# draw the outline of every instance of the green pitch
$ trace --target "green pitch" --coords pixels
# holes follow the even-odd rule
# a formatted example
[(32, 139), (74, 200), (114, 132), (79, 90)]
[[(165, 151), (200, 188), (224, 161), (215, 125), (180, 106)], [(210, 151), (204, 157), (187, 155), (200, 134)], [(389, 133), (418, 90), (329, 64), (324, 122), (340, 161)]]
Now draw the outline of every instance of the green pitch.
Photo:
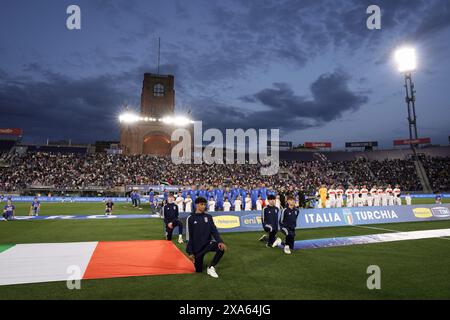
[[(45, 216), (56, 215), (95, 215), (104, 214), (105, 210), (105, 204), (100, 202), (94, 203), (74, 203), (66, 202), (64, 203), (41, 203), (41, 210), (40, 214)], [(129, 203), (119, 203), (119, 202), (114, 205), (113, 215), (124, 214), (150, 214), (150, 207), (148, 204), (144, 204), (139, 208), (135, 208)], [(29, 203), (24, 203), (18, 202), (13, 204), (16, 206), (16, 215), (20, 216), (29, 215), (31, 202)], [(413, 199), (413, 204), (428, 204), (433, 203), (434, 199)], [(450, 199), (444, 199), (444, 202), (450, 203)], [(0, 203), (4, 205), (5, 202)]]
[[(117, 279), (85, 280), (81, 282), (81, 290), (68, 290), (65, 282), (7, 286), (0, 286), (0, 299), (259, 299), (450, 299), (450, 239), (430, 239), (297, 251), (289, 256), (278, 249), (269, 249), (257, 240), (262, 233), (245, 233), (223, 234), (228, 250), (218, 267), (219, 279), (213, 279), (203, 274), (138, 277)], [(62, 242), (81, 241), (160, 239), (163, 235), (161, 221), (157, 219), (112, 220), (22, 221), (0, 223), (0, 245), (11, 243)], [(380, 233), (389, 231), (359, 227), (341, 227), (304, 230), (298, 231), (297, 239), (308, 239)], [(101, 203), (75, 204), (71, 203), (53, 204), (43, 203), (41, 215), (102, 214), (105, 206)], [(436, 221), (370, 226), (403, 231), (450, 228), (450, 221)], [(381, 290), (368, 290), (366, 286), (368, 276), (366, 272), (368, 265), (378, 265), (381, 269)], [(148, 206), (141, 210), (133, 208), (128, 204), (116, 204), (114, 214), (149, 213)], [(16, 203), (17, 215), (28, 215), (29, 204)], [(432, 203), (431, 199), (426, 199), (416, 203)], [(177, 244), (183, 252), (185, 248)], [(211, 254), (206, 260), (212, 259)]]
[[(40, 215), (48, 216), (53, 215), (100, 215), (105, 213), (105, 204), (101, 202), (91, 203), (74, 203), (67, 202), (63, 203), (41, 203), (41, 208)], [(147, 204), (143, 204), (140, 208), (136, 208), (131, 205), (131, 203), (115, 203), (113, 213), (114, 215), (123, 214), (150, 214), (150, 206)], [(31, 203), (26, 203), (18, 202), (14, 204), (16, 208), (16, 215), (22, 216), (29, 215)]]

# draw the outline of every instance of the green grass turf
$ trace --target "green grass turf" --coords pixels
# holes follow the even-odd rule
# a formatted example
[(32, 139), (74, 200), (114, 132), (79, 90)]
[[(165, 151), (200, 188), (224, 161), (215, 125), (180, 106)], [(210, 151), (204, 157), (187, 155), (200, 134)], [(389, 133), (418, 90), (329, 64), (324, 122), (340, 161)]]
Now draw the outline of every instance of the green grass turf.
[[(289, 257), (279, 249), (269, 249), (256, 240), (262, 233), (250, 232), (246, 233), (222, 234), (229, 249), (217, 269), (220, 279), (213, 279), (203, 274), (136, 277), (115, 279), (85, 280), (81, 282), (81, 290), (68, 290), (64, 282), (6, 286), (0, 286), (0, 299), (259, 299), (450, 299), (450, 239), (429, 239), (296, 251)], [(21, 221), (0, 223), (0, 244), (50, 242), (114, 240), (162, 239), (162, 222), (157, 219), (119, 220), (69, 221)], [(380, 233), (387, 231), (357, 227), (340, 227), (302, 230), (298, 231), (297, 240), (307, 239)], [(450, 228), (450, 221), (405, 223), (371, 226), (401, 231), (424, 230), (443, 228)], [(368, 276), (366, 272), (368, 265), (378, 265), (381, 269), (381, 290), (368, 290), (366, 286)], [(59, 204), (68, 211), (62, 214), (75, 214), (67, 209), (66, 204)], [(206, 258), (207, 262), (212, 258), (211, 254)], [(184, 251), (184, 247), (177, 245)]]
[[(105, 208), (105, 204), (101, 202), (95, 203), (51, 203), (41, 202), (41, 208), (40, 215), (48, 216), (53, 215), (95, 215), (104, 214)], [(141, 209), (135, 208), (129, 203), (125, 203), (115, 202), (113, 215), (126, 214), (150, 214), (150, 206), (147, 204), (142, 204)], [(16, 206), (16, 215), (19, 216), (29, 215), (29, 211), (31, 203), (17, 202), (13, 204)], [(412, 204), (422, 204), (433, 203), (435, 199), (423, 198), (425, 199), (420, 198), (414, 199)], [(444, 199), (443, 203), (450, 203), (450, 199)]]
[(15, 245), (9, 244), (0, 244), (0, 253), (7, 250), (8, 249), (14, 246)]
[[(55, 215), (100, 215), (105, 213), (105, 204), (101, 202), (91, 203), (53, 203), (41, 202), (41, 206), (40, 215), (48, 216)], [(144, 204), (140, 207), (143, 209), (134, 208), (130, 203), (121, 203), (117, 202), (114, 206), (113, 215), (126, 214), (150, 214), (150, 207), (148, 204)], [(17, 202), (14, 204), (16, 208), (16, 216), (25, 216), (29, 214), (31, 203)]]

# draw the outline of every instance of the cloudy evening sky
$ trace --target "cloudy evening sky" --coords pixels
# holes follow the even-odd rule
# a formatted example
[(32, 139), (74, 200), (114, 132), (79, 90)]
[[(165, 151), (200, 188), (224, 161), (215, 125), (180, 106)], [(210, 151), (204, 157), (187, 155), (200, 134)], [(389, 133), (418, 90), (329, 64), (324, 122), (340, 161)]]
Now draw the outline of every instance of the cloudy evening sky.
[[(161, 59), (161, 73), (176, 75), (176, 112), (185, 113), (191, 110), (193, 118), (203, 120), (204, 127), (231, 128), (281, 128), (281, 139), (301, 143), (308, 141), (331, 141), (339, 149), (347, 141), (379, 141), (383, 147), (391, 147), (393, 139), (409, 137), (402, 76), (396, 71), (391, 52), (399, 45), (407, 43), (416, 47), (419, 56), (418, 69), (414, 74), (417, 96), (418, 129), (420, 137), (430, 137), (435, 144), (448, 144), (450, 109), (449, 89), (450, 59), (450, 0), (342, 0), (338, 1), (296, 0), (269, 1), (263, 0), (39, 0), (0, 0), (0, 127), (23, 127), (25, 141), (42, 143), (46, 139), (70, 139), (85, 143), (100, 140), (119, 140), (117, 117), (126, 103), (138, 109), (144, 72), (156, 72), (158, 36), (162, 38)], [(372, 4), (380, 5), (382, 12), (382, 30), (368, 30), (366, 26), (366, 8)], [(82, 29), (70, 31), (66, 27), (66, 9), (72, 3), (81, 7)]]

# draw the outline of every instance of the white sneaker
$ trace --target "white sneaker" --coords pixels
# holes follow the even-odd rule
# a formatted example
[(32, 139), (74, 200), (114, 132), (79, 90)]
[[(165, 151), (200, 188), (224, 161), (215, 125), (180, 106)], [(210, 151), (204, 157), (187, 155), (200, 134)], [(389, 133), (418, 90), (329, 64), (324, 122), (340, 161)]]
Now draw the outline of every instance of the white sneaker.
[(178, 239), (178, 243), (181, 244), (185, 243), (184, 242), (182, 236), (180, 235)]
[(280, 245), (282, 242), (281, 238), (277, 237), (277, 238), (272, 245), (272, 248), (274, 248)]
[(212, 267), (208, 267), (207, 270), (207, 274), (214, 278), (218, 278), (219, 277), (215, 270), (214, 266), (210, 266)]
[(284, 248), (285, 255), (286, 254), (291, 254), (291, 251), (288, 245), (287, 244)]

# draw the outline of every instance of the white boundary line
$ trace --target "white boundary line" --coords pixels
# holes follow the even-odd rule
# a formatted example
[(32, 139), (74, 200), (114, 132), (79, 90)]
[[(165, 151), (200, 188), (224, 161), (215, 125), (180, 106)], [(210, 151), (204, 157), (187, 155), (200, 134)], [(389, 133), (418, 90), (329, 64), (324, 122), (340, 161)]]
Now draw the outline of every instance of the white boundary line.
[(360, 225), (353, 225), (353, 227), (362, 228), (372, 229), (379, 230), (394, 232), (404, 232), (402, 231), (401, 231), (390, 229), (375, 227), (366, 226)]
[[(405, 232), (409, 232), (407, 231), (402, 231), (390, 229), (375, 227), (366, 226), (360, 225), (353, 225), (353, 227), (363, 228), (370, 229), (380, 230), (394, 232), (394, 233)], [(434, 239), (441, 239), (450, 241), (450, 238), (442, 237), (437, 237)], [(414, 230), (416, 231), (420, 231), (422, 230)], [(428, 230), (424, 230), (422, 231), (427, 231)]]

